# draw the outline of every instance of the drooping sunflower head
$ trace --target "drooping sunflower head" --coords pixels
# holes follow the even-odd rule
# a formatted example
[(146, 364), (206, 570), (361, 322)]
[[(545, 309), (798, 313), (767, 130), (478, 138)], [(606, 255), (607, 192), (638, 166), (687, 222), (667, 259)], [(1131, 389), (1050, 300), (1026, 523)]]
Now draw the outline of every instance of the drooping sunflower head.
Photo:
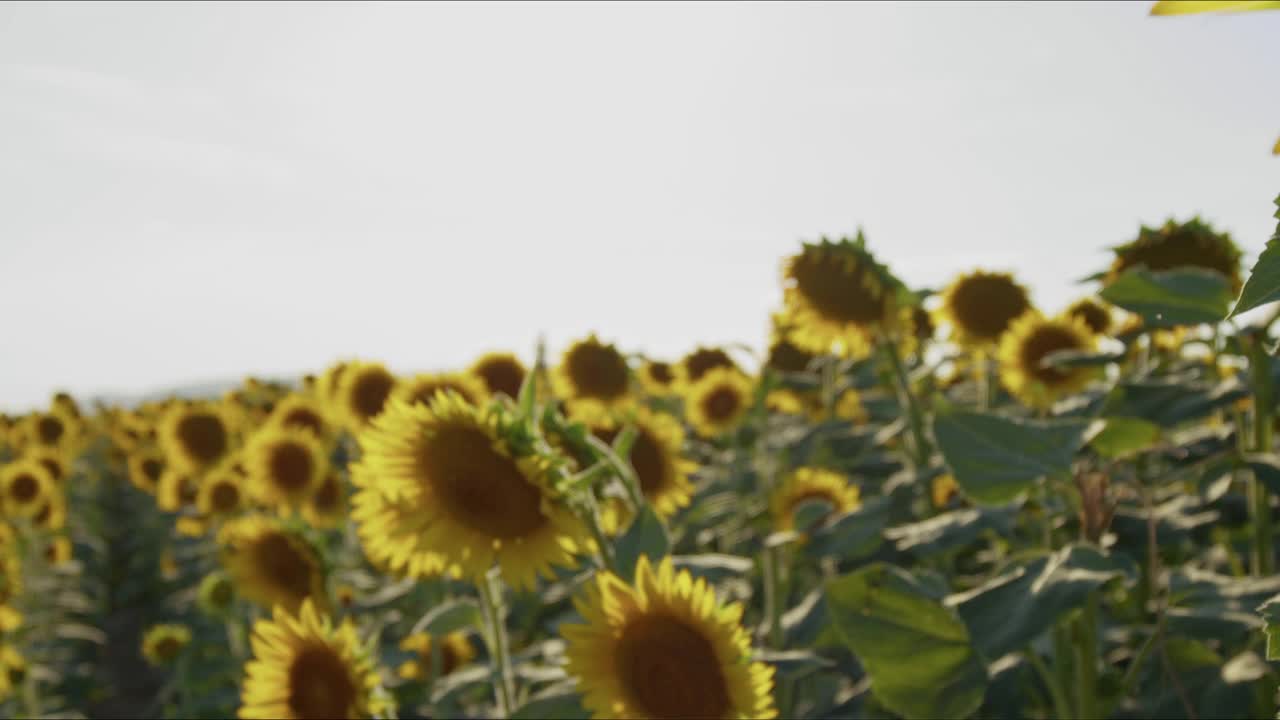
[(323, 447), (310, 431), (294, 428), (273, 427), (260, 430), (253, 438), (246, 452), (245, 463), (249, 478), (249, 488), (254, 497), (266, 504), (280, 507), (295, 508), (306, 502), (320, 487), (328, 467), (328, 460)]
[(676, 368), (671, 363), (649, 359), (642, 363), (637, 372), (637, 376), (646, 392), (654, 396), (664, 396), (672, 394), (675, 388), (677, 380)]
[(688, 390), (686, 401), (686, 416), (689, 423), (699, 435), (706, 437), (717, 437), (735, 428), (751, 408), (753, 384), (750, 378), (738, 371), (722, 368), (718, 368), (709, 372)]
[(725, 350), (715, 347), (699, 347), (683, 357), (677, 367), (678, 376), (682, 385), (687, 388), (696, 383), (709, 372), (718, 368), (724, 368), (732, 370), (739, 370), (738, 365)]
[[(416, 657), (405, 661), (398, 667), (397, 674), (404, 680), (423, 680), (433, 676), (433, 637), (427, 633), (417, 633), (406, 637), (398, 644), (401, 651), (415, 653)], [(439, 666), (440, 670), (439, 677), (444, 677), (473, 661), (477, 654), (467, 634), (463, 632), (447, 633), (438, 643)]]
[(362, 456), (351, 472), (356, 489), (352, 513), (365, 550), (372, 562), (393, 572), (422, 578), (448, 571), (474, 577), (488, 570), (496, 560), (508, 582), (520, 587), (532, 587), (538, 572), (550, 574), (552, 565), (573, 566), (573, 552), (586, 541), (585, 529), (570, 509), (557, 500), (553, 491), (553, 474), (561, 461), (533, 445), (513, 442), (515, 422), (500, 403), (492, 402), (485, 408), (476, 408), (453, 394), (441, 394), (427, 407), (394, 401), (383, 418), (359, 436)]
[(315, 528), (332, 528), (340, 525), (346, 520), (346, 486), (337, 472), (331, 469), (325, 474), (323, 482), (302, 508), (303, 517)]
[(1116, 325), (1110, 308), (1094, 297), (1084, 297), (1074, 302), (1064, 310), (1064, 315), (1082, 320), (1092, 333), (1098, 336), (1107, 336)]
[(561, 625), (566, 644), (567, 672), (576, 678), (585, 708), (598, 718), (774, 718), (777, 714), (772, 695), (773, 668), (750, 658), (750, 639), (741, 624), (743, 608), (740, 604), (721, 604), (704, 578), (694, 579), (687, 569), (676, 572), (669, 556), (654, 568), (647, 556), (640, 556), (633, 585), (608, 572), (599, 572), (574, 602), (586, 623)]
[(998, 352), (1000, 378), (1007, 390), (1027, 406), (1039, 409), (1048, 407), (1061, 398), (1082, 390), (1097, 374), (1096, 369), (1087, 367), (1069, 368), (1050, 366), (1044, 361), (1051, 353), (1068, 350), (1089, 351), (1096, 348), (1096, 339), (1081, 318), (1066, 318), (1047, 319), (1036, 312), (1029, 312), (1015, 321), (1001, 341)]
[(952, 340), (963, 346), (976, 349), (988, 348), (996, 344), (1013, 321), (1032, 307), (1027, 290), (1009, 274), (977, 270), (956, 278), (942, 293), (942, 303), (937, 312), (940, 320), (950, 326)]
[(199, 472), (211, 467), (228, 455), (233, 449), (233, 433), (227, 410), (212, 403), (176, 403), (165, 413), (160, 426), (160, 438), (167, 464), (188, 471)]
[(1108, 273), (1108, 280), (1113, 280), (1128, 269), (1143, 266), (1152, 271), (1161, 271), (1182, 268), (1199, 268), (1218, 273), (1228, 281), (1234, 294), (1241, 289), (1241, 252), (1227, 233), (1218, 233), (1196, 216), (1184, 224), (1170, 219), (1160, 228), (1141, 227), (1137, 238), (1126, 244), (1113, 248), (1115, 257)]
[[(678, 421), (666, 414), (639, 408), (630, 419), (637, 431), (628, 459), (634, 469), (642, 492), (648, 502), (661, 517), (669, 517), (683, 507), (689, 505), (694, 490), (688, 475), (697, 469), (697, 464), (683, 456), (685, 433)], [(622, 422), (612, 420), (592, 427), (593, 433), (607, 444), (612, 444), (622, 429)]]
[(39, 512), (57, 492), (55, 484), (44, 464), (32, 459), (23, 459), (0, 467), (0, 505), (7, 516), (34, 518)]
[(831, 470), (813, 467), (801, 467), (790, 474), (774, 491), (770, 499), (770, 507), (775, 529), (781, 531), (794, 529), (797, 509), (807, 501), (823, 501), (830, 506), (832, 514), (837, 515), (855, 510), (859, 505), (859, 491), (857, 486), (850, 483), (847, 477), (840, 473)]
[(320, 441), (325, 442), (334, 434), (335, 428), (332, 427), (320, 402), (307, 395), (297, 394), (290, 394), (275, 404), (269, 419), (270, 423), (280, 427), (301, 429), (309, 432)]
[(858, 357), (867, 354), (877, 332), (896, 330), (898, 303), (897, 295), (902, 285), (884, 266), (878, 263), (866, 248), (865, 240), (860, 232), (855, 239), (842, 238), (838, 243), (823, 237), (818, 244), (804, 243), (801, 253), (788, 259), (784, 266), (784, 303), (787, 318), (794, 328), (791, 340), (802, 349), (819, 354), (834, 352), (841, 355)]
[(556, 394), (568, 404), (597, 407), (607, 410), (625, 406), (631, 400), (630, 383), (630, 374), (625, 357), (614, 345), (601, 343), (594, 334), (585, 339), (575, 342), (565, 351), (560, 364), (555, 370), (553, 378)]
[(278, 605), (295, 613), (304, 600), (311, 599), (320, 607), (327, 608), (322, 562), (318, 552), (301, 535), (278, 522), (261, 516), (250, 515), (232, 521), (223, 527), (218, 536), (223, 567), (231, 577), (240, 595), (268, 609)]
[(792, 373), (803, 373), (808, 371), (810, 365), (816, 356), (812, 353), (801, 348), (782, 335), (775, 335), (769, 347), (765, 366), (777, 372)]
[(422, 373), (402, 381), (395, 391), (396, 395), (409, 404), (417, 403), (428, 406), (437, 392), (450, 391), (457, 393), (466, 401), (474, 405), (482, 405), (487, 399), (488, 393), (484, 382), (477, 376), (467, 373)]
[(331, 619), (308, 601), (295, 611), (276, 606), (271, 620), (261, 620), (254, 624), (252, 642), (254, 658), (246, 664), (239, 717), (244, 720), (329, 720), (337, 718), (365, 718), (384, 714), (393, 709), (389, 696), (381, 690), (378, 670), (357, 636), (355, 626), (348, 620), (335, 627)]
[(142, 654), (147, 661), (154, 666), (160, 667), (172, 664), (191, 642), (191, 634), (188, 626), (177, 624), (161, 624), (150, 627), (144, 634), (142, 645)]
[(338, 385), (334, 397), (338, 412), (346, 421), (351, 430), (358, 431), (365, 427), (382, 412), (397, 383), (395, 376), (381, 363), (353, 362), (345, 365), (337, 381)]
[(513, 399), (517, 399), (528, 371), (523, 363), (513, 353), (495, 352), (483, 355), (469, 368), (469, 372), (480, 378), (489, 393), (495, 395), (501, 393)]

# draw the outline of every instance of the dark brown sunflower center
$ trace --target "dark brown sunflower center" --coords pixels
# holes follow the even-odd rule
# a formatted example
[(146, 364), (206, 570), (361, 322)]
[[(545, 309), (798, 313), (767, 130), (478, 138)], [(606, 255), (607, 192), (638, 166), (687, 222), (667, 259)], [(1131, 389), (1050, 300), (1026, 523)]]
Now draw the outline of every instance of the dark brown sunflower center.
[(309, 558), (296, 548), (287, 537), (279, 533), (271, 533), (261, 538), (254, 546), (254, 558), (261, 574), (272, 583), (298, 602), (310, 595), (313, 577), (313, 565)]
[[(629, 459), (637, 475), (642, 492), (649, 497), (664, 489), (668, 484), (667, 465), (664, 449), (659, 441), (646, 428), (638, 427), (636, 437), (631, 449)], [(604, 442), (611, 445), (620, 431), (615, 429), (598, 430), (594, 433)]]
[(695, 382), (705, 375), (708, 371), (720, 367), (735, 369), (736, 365), (732, 359), (727, 353), (720, 349), (714, 348), (710, 349), (699, 349), (692, 353), (684, 359), (683, 364), (687, 374), (689, 382)]
[(37, 431), (41, 444), (48, 445), (56, 445), (65, 432), (65, 428), (62, 422), (58, 418), (50, 416), (45, 416), (40, 418), (37, 424)]
[(314, 470), (311, 454), (305, 447), (289, 442), (278, 444), (272, 451), (269, 464), (270, 477), (273, 484), (286, 492), (293, 493), (307, 487), (311, 482)]
[(1109, 330), (1111, 322), (1111, 316), (1105, 309), (1093, 303), (1083, 303), (1072, 308), (1071, 315), (1080, 319), (1096, 334), (1104, 334)]
[(517, 397), (525, 379), (526, 371), (522, 366), (510, 359), (503, 358), (488, 361), (476, 368), (476, 372), (482, 379), (490, 391), (494, 393), (504, 393), (513, 399)]
[(164, 463), (158, 459), (148, 458), (141, 463), (141, 469), (144, 476), (152, 485), (158, 482), (164, 471)]
[(620, 397), (626, 394), (628, 387), (627, 365), (623, 356), (610, 346), (595, 344), (580, 344), (574, 348), (567, 359), (567, 370), (579, 397), (609, 400)]
[(802, 350), (786, 340), (779, 340), (770, 347), (769, 356), (767, 363), (768, 367), (781, 372), (803, 372), (807, 370), (809, 363), (813, 360), (813, 355)]
[(20, 504), (25, 504), (30, 502), (38, 496), (39, 492), (39, 484), (35, 477), (29, 474), (20, 474), (12, 482), (9, 493), (11, 498)]
[(318, 437), (322, 435), (324, 430), (324, 421), (317, 413), (309, 408), (301, 407), (295, 407), (285, 414), (282, 419), (282, 424), (287, 427), (292, 427), (307, 430)]
[(157, 658), (166, 662), (173, 660), (180, 653), (184, 646), (177, 638), (170, 636), (166, 636), (159, 639), (154, 646), (154, 652)]
[(927, 340), (933, 337), (936, 329), (934, 325), (933, 320), (929, 312), (916, 305), (911, 312), (911, 318), (913, 333), (917, 339)]
[(389, 373), (379, 370), (366, 371), (355, 380), (351, 401), (354, 409), (359, 416), (367, 420), (377, 416), (382, 410), (388, 397), (394, 386), (395, 380)]
[(997, 340), (1013, 320), (1024, 313), (1030, 306), (1025, 292), (1015, 283), (1003, 276), (980, 275), (963, 280), (955, 289), (950, 299), (949, 312), (954, 321), (964, 332), (978, 341), (985, 342)]
[(341, 497), (339, 490), (339, 485), (335, 475), (329, 474), (326, 478), (322, 485), (312, 499), (312, 503), (315, 508), (323, 512), (331, 511), (338, 507)]
[(211, 504), (214, 511), (218, 513), (225, 513), (233, 511), (239, 507), (240, 501), (240, 492), (237, 486), (228, 482), (220, 482), (211, 490)]
[[(441, 643), (440, 648), (441, 676), (446, 676), (453, 672), (459, 665), (460, 658), (452, 646), (448, 643)], [(424, 650), (419, 653), (420, 663), (426, 674), (430, 674), (433, 668), (431, 647), (429, 644)]]
[(628, 695), (634, 704), (648, 716), (661, 719), (696, 718), (723, 718), (731, 708), (729, 689), (713, 645), (703, 633), (674, 617), (658, 614), (637, 616), (624, 627), (616, 649), (616, 670)]
[(1066, 329), (1053, 325), (1044, 325), (1037, 328), (1024, 340), (1020, 349), (1020, 359), (1022, 368), (1040, 382), (1052, 386), (1070, 377), (1070, 373), (1051, 367), (1042, 366), (1041, 361), (1049, 354), (1060, 350), (1081, 349), (1077, 336)]
[(46, 501), (34, 518), (34, 522), (38, 525), (43, 526), (48, 523), (52, 516), (52, 505), (50, 502)]
[(489, 437), (483, 431), (465, 427), (441, 428), (423, 447), (419, 460), (423, 476), (450, 514), (468, 527), (496, 538), (508, 539), (528, 536), (543, 526), (547, 520), (540, 511), (541, 493), (524, 475), (513, 460), (495, 450)]
[(315, 644), (306, 647), (297, 654), (288, 670), (288, 704), (294, 715), (301, 720), (330, 720), (349, 717), (357, 698), (357, 688), (346, 663), (334, 650), (326, 645)]
[(208, 596), (211, 603), (216, 607), (226, 607), (234, 600), (234, 590), (230, 582), (223, 581), (215, 583), (210, 590)]
[(884, 317), (888, 297), (872, 274), (858, 259), (847, 265), (840, 257), (822, 257), (806, 252), (793, 265), (792, 274), (796, 289), (823, 318), (841, 324), (851, 324), (862, 327), (874, 324)]
[(197, 481), (193, 478), (189, 476), (184, 476), (179, 480), (178, 487), (179, 499), (182, 504), (187, 505), (194, 503), (198, 499), (199, 487)]
[(228, 435), (225, 427), (219, 418), (210, 414), (198, 413), (184, 416), (178, 424), (177, 433), (179, 441), (187, 454), (200, 464), (209, 464), (221, 457), (228, 448)]
[(669, 363), (661, 362), (650, 362), (648, 365), (648, 371), (650, 378), (660, 385), (669, 385), (674, 379), (674, 372), (672, 367)]
[(703, 407), (708, 417), (714, 421), (720, 422), (732, 419), (742, 405), (742, 399), (736, 389), (728, 386), (721, 386), (711, 391), (703, 400)]
[(62, 480), (63, 474), (63, 469), (60, 462), (53, 458), (47, 457), (43, 457), (38, 460), (47, 471), (51, 478), (57, 481)]

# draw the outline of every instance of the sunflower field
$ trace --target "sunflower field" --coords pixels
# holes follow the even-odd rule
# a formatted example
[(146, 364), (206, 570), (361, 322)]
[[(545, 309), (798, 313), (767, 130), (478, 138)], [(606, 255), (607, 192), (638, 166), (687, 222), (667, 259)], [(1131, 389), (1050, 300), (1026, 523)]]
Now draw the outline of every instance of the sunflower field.
[(936, 292), (911, 288), (858, 236), (804, 243), (782, 263), (782, 306), (770, 317), (767, 346), (695, 347), (682, 358), (652, 358), (603, 333), (582, 336), (561, 354), (493, 352), (456, 371), (399, 375), (378, 362), (349, 358), (291, 382), (248, 379), (223, 394), (90, 407), (60, 392), (43, 411), (0, 419), (0, 714), (8, 717), (273, 718), (1256, 718), (1276, 715), (1280, 574), (1276, 566), (1280, 365), (1269, 303), (1280, 299), (1280, 228), (1249, 272), (1230, 236), (1196, 218), (1140, 229), (1087, 284), (1095, 292), (1050, 315), (1011, 274), (974, 268)]

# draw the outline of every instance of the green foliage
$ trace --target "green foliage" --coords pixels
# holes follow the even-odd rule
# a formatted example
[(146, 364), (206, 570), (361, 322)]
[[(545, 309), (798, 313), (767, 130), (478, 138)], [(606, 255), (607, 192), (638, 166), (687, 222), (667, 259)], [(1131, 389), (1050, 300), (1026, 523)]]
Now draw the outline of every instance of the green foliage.
[(1196, 268), (1185, 268), (1154, 272), (1139, 267), (1124, 272), (1100, 291), (1100, 296), (1112, 304), (1140, 315), (1146, 328), (1152, 329), (1217, 322), (1225, 318), (1231, 302), (1231, 292), (1228, 280), (1218, 273)]
[(1001, 504), (1009, 502), (1031, 488), (1033, 481), (1040, 477), (1069, 471), (1072, 459), (1082, 444), (1087, 423), (1081, 420), (1048, 421), (1016, 420), (989, 413), (956, 411), (936, 417), (933, 429), (934, 435), (949, 467), (967, 496), (984, 504)]

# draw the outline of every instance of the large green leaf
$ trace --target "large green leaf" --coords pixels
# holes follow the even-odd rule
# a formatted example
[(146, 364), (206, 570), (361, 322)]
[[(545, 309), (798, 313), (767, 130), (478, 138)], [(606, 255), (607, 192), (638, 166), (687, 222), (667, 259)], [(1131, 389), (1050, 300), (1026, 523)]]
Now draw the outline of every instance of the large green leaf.
[(1147, 449), (1158, 439), (1161, 429), (1159, 425), (1139, 418), (1111, 417), (1103, 420), (1100, 429), (1089, 441), (1089, 445), (1103, 457), (1115, 459)]
[(978, 649), (987, 657), (997, 658), (1023, 647), (1052, 626), (1062, 614), (1083, 604), (1089, 594), (1105, 583), (1131, 572), (1125, 564), (1089, 546), (1074, 545), (1031, 561), (973, 590), (947, 598), (946, 604), (955, 607), (967, 625)]
[(909, 720), (917, 718), (966, 718), (980, 707), (988, 678), (985, 660), (974, 650), (965, 624), (951, 611), (929, 597), (905, 571), (878, 562), (853, 573), (828, 581), (825, 594), (830, 621), (869, 673), (873, 695), (889, 709)]
[(635, 569), (641, 554), (646, 555), (655, 563), (669, 552), (670, 540), (664, 525), (650, 506), (646, 503), (628, 529), (618, 540), (615, 547), (617, 569), (620, 576), (629, 580), (634, 577)]
[(1218, 322), (1226, 317), (1232, 298), (1228, 280), (1219, 273), (1198, 268), (1184, 268), (1155, 272), (1142, 268), (1133, 268), (1125, 272), (1101, 290), (1101, 297), (1119, 307), (1141, 315), (1146, 328), (1155, 328)]
[(917, 557), (924, 558), (961, 548), (974, 541), (986, 530), (992, 530), (1001, 535), (1007, 535), (1013, 528), (1018, 506), (995, 508), (972, 508), (945, 513), (923, 521), (898, 526), (885, 530), (884, 536), (895, 544), (897, 550), (911, 553)]
[(1231, 312), (1232, 317), (1248, 311), (1261, 305), (1280, 300), (1280, 238), (1273, 237), (1266, 245), (1252, 269), (1239, 298)]
[(1083, 420), (1049, 421), (1015, 420), (992, 414), (959, 411), (940, 415), (934, 422), (934, 435), (946, 461), (967, 496), (984, 504), (1005, 504), (1029, 488), (1037, 477), (1069, 471), (1072, 460), (1082, 444), (1087, 422)]
[(1210, 414), (1214, 409), (1228, 405), (1248, 395), (1248, 388), (1234, 378), (1213, 385), (1187, 377), (1169, 377), (1159, 379), (1119, 383), (1107, 399), (1102, 413), (1109, 417), (1126, 417), (1143, 419), (1167, 428)]

